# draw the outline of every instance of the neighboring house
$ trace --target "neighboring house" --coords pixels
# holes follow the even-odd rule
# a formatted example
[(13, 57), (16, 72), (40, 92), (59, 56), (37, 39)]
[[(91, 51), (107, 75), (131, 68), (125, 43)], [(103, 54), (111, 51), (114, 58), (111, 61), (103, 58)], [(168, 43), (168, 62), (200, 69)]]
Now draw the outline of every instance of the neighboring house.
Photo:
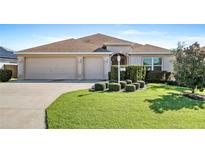
[(12, 75), (13, 77), (17, 77), (17, 58), (16, 53), (15, 55), (13, 51), (3, 47), (0, 47), (0, 69), (7, 69), (12, 71)]
[(53, 43), (32, 48), (20, 51), (17, 53), (18, 59), (18, 77), (24, 79), (107, 79), (112, 64), (118, 64), (116, 59), (117, 55), (121, 56), (121, 65), (134, 64), (145, 65), (151, 70), (161, 70), (172, 71), (172, 61), (174, 57), (168, 49), (163, 48), (147, 44), (144, 45), (124, 40), (101, 34), (96, 34), (88, 36), (77, 39), (70, 39)]

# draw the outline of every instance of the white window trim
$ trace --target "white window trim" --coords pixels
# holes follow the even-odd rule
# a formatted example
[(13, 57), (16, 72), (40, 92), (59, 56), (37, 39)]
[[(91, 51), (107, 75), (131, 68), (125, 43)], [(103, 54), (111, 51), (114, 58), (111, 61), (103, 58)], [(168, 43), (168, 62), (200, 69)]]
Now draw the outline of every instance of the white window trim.
[[(163, 58), (161, 57), (144, 57), (143, 60), (143, 65), (144, 63), (144, 59), (147, 58), (151, 58), (152, 60), (152, 64), (150, 65), (144, 65), (147, 66), (151, 66), (151, 70), (153, 71), (154, 70), (154, 66), (160, 66), (162, 71), (163, 66)], [(161, 65), (154, 65), (154, 58), (161, 58)]]

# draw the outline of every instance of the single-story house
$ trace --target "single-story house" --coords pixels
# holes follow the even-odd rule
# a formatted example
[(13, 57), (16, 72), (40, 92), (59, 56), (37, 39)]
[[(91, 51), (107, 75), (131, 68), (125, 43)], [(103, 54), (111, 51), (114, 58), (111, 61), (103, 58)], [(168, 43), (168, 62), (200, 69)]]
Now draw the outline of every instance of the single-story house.
[(0, 47), (0, 69), (5, 69), (10, 70), (12, 71), (12, 75), (13, 77), (17, 77), (17, 57), (15, 53), (13, 53), (15, 52), (11, 50), (3, 47)]
[(76, 39), (70, 39), (52, 43), (20, 51), (17, 53), (18, 61), (18, 77), (22, 79), (107, 79), (111, 66), (117, 64), (117, 55), (121, 56), (121, 65), (131, 64), (135, 64), (146, 65), (149, 70), (159, 70), (172, 71), (173, 68), (172, 63), (174, 57), (172, 53), (167, 49), (148, 44), (143, 45), (138, 43), (133, 42), (117, 38), (101, 34), (92, 35)]

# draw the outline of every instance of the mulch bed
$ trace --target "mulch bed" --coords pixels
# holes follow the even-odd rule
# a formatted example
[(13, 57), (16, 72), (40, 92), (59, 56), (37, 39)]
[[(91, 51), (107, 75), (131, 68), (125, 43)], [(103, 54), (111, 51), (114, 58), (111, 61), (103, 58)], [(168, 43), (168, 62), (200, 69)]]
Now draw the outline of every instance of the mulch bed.
[(205, 95), (194, 94), (190, 93), (183, 93), (182, 95), (189, 98), (196, 100), (205, 101)]

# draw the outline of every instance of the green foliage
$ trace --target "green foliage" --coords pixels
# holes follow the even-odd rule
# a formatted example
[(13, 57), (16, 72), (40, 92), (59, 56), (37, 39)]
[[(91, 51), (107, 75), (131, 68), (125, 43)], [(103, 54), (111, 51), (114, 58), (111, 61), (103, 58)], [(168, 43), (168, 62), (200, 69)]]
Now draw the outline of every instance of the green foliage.
[(144, 88), (145, 86), (145, 82), (143, 81), (138, 81), (136, 82), (140, 84), (140, 88)]
[(95, 83), (95, 91), (104, 91), (106, 88), (106, 84), (101, 82), (97, 83)]
[(118, 83), (118, 81), (116, 80), (109, 80), (109, 83)]
[(0, 72), (0, 82), (6, 82), (10, 80), (12, 76), (12, 71), (10, 70), (5, 70), (1, 69)]
[(156, 71), (147, 71), (146, 77), (146, 81), (150, 83), (164, 83), (171, 77), (171, 73), (166, 71), (160, 71), (154, 70)]
[[(118, 66), (115, 65), (114, 64), (111, 68), (110, 76), (111, 80), (118, 80)], [(120, 80), (126, 80), (126, 71), (120, 71)], [(121, 68), (124, 67), (126, 68), (128, 66), (122, 65), (121, 64)]]
[(128, 79), (126, 80), (127, 84), (132, 84), (132, 80)]
[(108, 84), (109, 91), (120, 91), (121, 89), (121, 85), (118, 83), (109, 83), (109, 86)]
[[(134, 82), (136, 82), (138, 80), (144, 80), (146, 75), (146, 67), (142, 65), (126, 65), (126, 66), (124, 65), (120, 67), (124, 67), (127, 70), (125, 71), (121, 71), (120, 74), (120, 80), (123, 80), (130, 79)], [(118, 67), (115, 65), (114, 64), (111, 68), (110, 77), (112, 80), (118, 80)]]
[(125, 87), (126, 92), (132, 92), (136, 91), (136, 86), (132, 84), (130, 84), (126, 85), (126, 89)]
[(135, 82), (139, 80), (145, 80), (146, 72), (146, 67), (142, 65), (128, 65), (126, 69), (126, 75), (127, 79), (131, 79), (134, 83)]
[(192, 88), (192, 93), (194, 93), (196, 89), (203, 91), (205, 83), (205, 55), (203, 51), (201, 51), (200, 46), (198, 43), (195, 43), (190, 46), (186, 48), (178, 47), (175, 52), (176, 60), (174, 63), (174, 71), (177, 82), (182, 83), (191, 88)]
[(135, 84), (136, 90), (140, 89), (140, 83), (133, 83), (134, 86)]
[(121, 89), (124, 89), (126, 87), (127, 83), (126, 81), (120, 81)]

